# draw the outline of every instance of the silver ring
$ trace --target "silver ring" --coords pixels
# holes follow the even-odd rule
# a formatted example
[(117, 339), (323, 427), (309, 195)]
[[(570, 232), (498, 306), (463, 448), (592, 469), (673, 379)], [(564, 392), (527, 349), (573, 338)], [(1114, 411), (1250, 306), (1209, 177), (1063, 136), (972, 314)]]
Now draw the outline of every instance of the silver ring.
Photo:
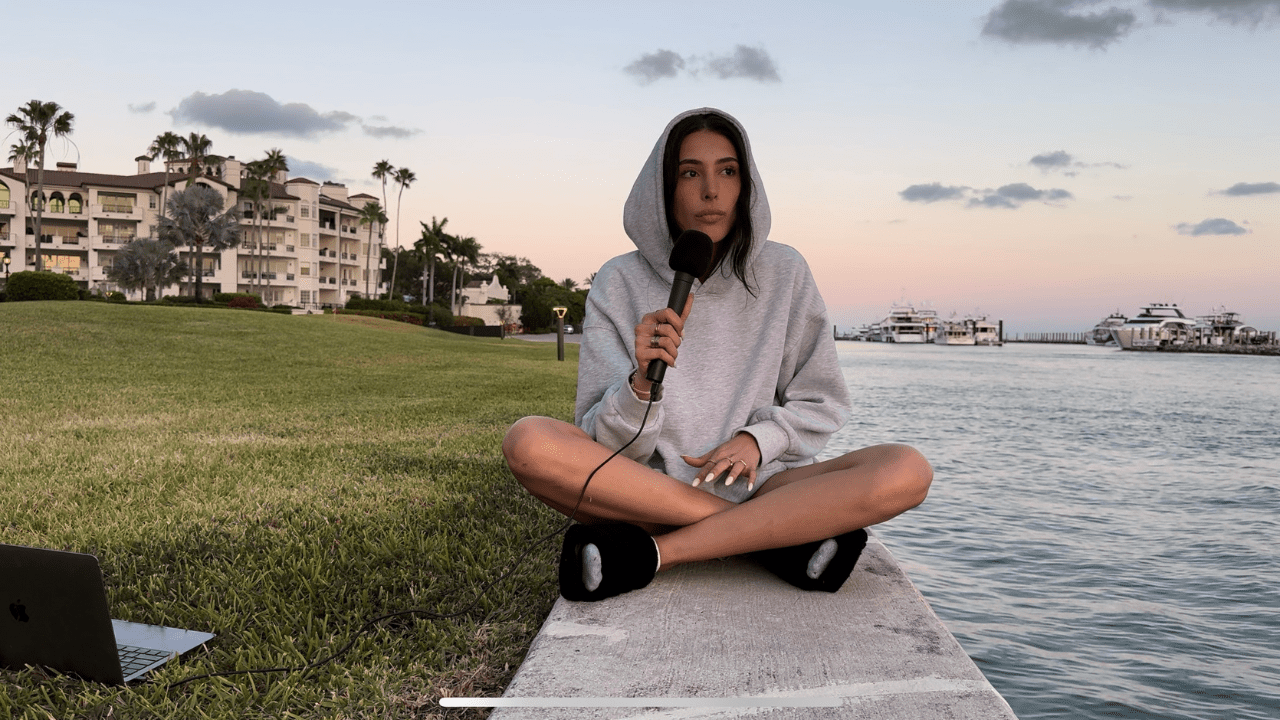
[(660, 347), (660, 338), (656, 333), (651, 336), (650, 344), (651, 348), (655, 348), (655, 349)]

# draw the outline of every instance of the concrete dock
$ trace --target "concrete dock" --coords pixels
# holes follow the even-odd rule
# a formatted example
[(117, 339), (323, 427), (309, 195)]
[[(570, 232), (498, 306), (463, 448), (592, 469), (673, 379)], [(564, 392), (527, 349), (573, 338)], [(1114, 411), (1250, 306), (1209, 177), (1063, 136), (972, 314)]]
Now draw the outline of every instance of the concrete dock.
[(806, 592), (792, 587), (749, 560), (737, 558), (686, 565), (660, 574), (648, 587), (594, 604), (557, 600), (524, 661), (490, 717), (494, 720), (757, 718), (870, 718), (990, 720), (1016, 717), (921, 596), (874, 533), (852, 575), (838, 593)]

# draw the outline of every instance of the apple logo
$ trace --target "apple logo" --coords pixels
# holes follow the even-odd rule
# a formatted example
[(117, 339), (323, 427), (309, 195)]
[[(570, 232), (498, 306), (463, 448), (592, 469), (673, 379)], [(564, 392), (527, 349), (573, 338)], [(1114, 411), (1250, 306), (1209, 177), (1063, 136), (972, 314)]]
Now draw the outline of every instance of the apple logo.
[(25, 606), (21, 604), (20, 598), (17, 602), (10, 604), (9, 609), (15, 619), (21, 622), (29, 622), (29, 616), (27, 615)]

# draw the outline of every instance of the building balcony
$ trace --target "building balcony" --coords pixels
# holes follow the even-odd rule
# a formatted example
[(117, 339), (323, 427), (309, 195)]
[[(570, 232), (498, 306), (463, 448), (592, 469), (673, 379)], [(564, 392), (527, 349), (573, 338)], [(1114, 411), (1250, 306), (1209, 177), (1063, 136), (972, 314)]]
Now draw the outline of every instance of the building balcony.
[(100, 204), (91, 206), (95, 217), (104, 216), (111, 219), (131, 219), (142, 220), (144, 215), (143, 209), (137, 205), (117, 204)]
[(0, 214), (6, 214), (11, 215), (16, 214), (18, 204), (10, 200), (0, 200)]
[(116, 234), (114, 235), (92, 235), (87, 238), (89, 247), (107, 249), (118, 249), (123, 245), (136, 239), (136, 235)]

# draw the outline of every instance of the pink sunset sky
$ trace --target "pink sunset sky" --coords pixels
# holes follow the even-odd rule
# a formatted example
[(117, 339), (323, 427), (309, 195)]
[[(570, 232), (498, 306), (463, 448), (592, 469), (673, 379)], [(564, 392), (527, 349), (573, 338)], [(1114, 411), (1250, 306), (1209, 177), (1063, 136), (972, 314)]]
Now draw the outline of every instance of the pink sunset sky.
[[(356, 192), (383, 193), (369, 173), (379, 159), (414, 170), (419, 180), (404, 192), (399, 214), (400, 243), (408, 247), (431, 216), (448, 217), (450, 230), (477, 238), (484, 251), (526, 256), (550, 278), (583, 281), (607, 259), (633, 248), (621, 229), (622, 202), (661, 129), (674, 114), (691, 107), (716, 106), (738, 117), (748, 130), (774, 216), (771, 239), (794, 246), (807, 257), (837, 326), (846, 328), (879, 320), (896, 299), (929, 305), (943, 316), (981, 311), (1015, 332), (1084, 331), (1115, 309), (1131, 315), (1148, 302), (1177, 302), (1192, 316), (1224, 305), (1264, 330), (1280, 327), (1280, 0), (910, 0), (906, 2), (756, 3), (495, 3), (458, 8), (396, 2), (291, 5), (223, 2), (217, 11), (125, 1), (56, 14), (32, 3), (5, 9), (6, 24), (58, 52), (40, 52), (34, 67), (14, 48), (0, 96), (6, 115), (31, 98), (56, 101), (77, 115), (72, 143), (54, 142), (47, 162), (74, 159), (85, 172), (133, 173), (135, 157), (162, 131), (205, 132), (217, 152), (248, 160), (280, 147), (290, 159), (292, 175), (341, 182)], [(395, 190), (389, 192), (395, 240)]]

